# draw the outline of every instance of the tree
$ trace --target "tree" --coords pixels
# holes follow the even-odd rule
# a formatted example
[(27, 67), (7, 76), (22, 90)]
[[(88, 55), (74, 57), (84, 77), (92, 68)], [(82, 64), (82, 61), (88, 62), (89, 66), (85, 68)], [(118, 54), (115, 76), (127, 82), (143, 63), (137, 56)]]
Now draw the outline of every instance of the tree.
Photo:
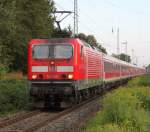
[(150, 63), (146, 68), (146, 72), (149, 73), (150, 73)]
[(81, 39), (82, 40), (83, 40), (92, 46), (96, 47), (102, 51), (103, 53), (107, 54), (107, 53), (106, 49), (99, 44), (96, 39), (93, 35), (89, 35), (87, 36), (83, 33), (79, 33), (78, 36), (75, 36)]
[(53, 25), (54, 20), (52, 16), (52, 13), (54, 9), (54, 4), (52, 0), (1, 0), (0, 5), (0, 18), (4, 21), (0, 21), (0, 52), (1, 50), (0, 57), (0, 63), (1, 63), (8, 66), (10, 70), (18, 70), (25, 71), (27, 62), (27, 44), (30, 39), (35, 38), (47, 37), (50, 38), (54, 30), (54, 23)]
[(61, 30), (57, 28), (55, 28), (54, 33), (53, 31), (52, 37), (61, 38), (71, 38), (72, 34), (72, 32), (69, 28), (65, 28)]
[(112, 56), (119, 59), (130, 63), (131, 61), (131, 60), (130, 56), (123, 53), (122, 53), (118, 55), (114, 54), (112, 54)]
[(83, 33), (79, 33), (76, 37), (80, 38), (82, 40), (87, 41), (86, 38), (88, 37)]
[(100, 45), (98, 45), (98, 47), (103, 53), (107, 54), (107, 52), (105, 48)]
[(98, 47), (98, 44), (96, 38), (92, 35), (88, 35), (86, 38), (86, 42), (91, 45), (97, 47)]

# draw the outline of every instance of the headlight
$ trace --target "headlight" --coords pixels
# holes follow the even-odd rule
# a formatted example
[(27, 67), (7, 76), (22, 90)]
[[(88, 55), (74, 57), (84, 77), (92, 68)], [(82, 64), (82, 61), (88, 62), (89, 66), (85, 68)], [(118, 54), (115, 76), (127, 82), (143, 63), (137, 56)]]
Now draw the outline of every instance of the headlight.
[(68, 79), (73, 79), (73, 75), (71, 74), (69, 74), (68, 77)]
[(37, 77), (37, 75), (32, 75), (32, 79), (36, 79)]

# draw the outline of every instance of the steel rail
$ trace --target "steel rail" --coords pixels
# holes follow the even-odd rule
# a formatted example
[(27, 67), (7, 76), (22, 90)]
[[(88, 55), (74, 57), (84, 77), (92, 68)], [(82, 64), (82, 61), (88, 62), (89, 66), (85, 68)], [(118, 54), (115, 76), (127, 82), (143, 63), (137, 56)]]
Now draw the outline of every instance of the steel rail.
[(7, 126), (11, 125), (20, 121), (21, 120), (23, 120), (34, 116), (40, 113), (40, 111), (38, 110), (29, 112), (19, 115), (15, 116), (16, 117), (11, 117), (11, 118), (7, 120), (5, 119), (1, 121), (0, 122), (0, 129), (1, 129)]
[(90, 98), (90, 99), (83, 102), (81, 102), (81, 103), (71, 107), (71, 108), (65, 110), (59, 113), (55, 116), (51, 118), (45, 119), (47, 120), (42, 121), (35, 125), (30, 127), (31, 128), (28, 128), (20, 131), (25, 132), (33, 132), (43, 127), (48, 125), (48, 124), (52, 123), (57, 120), (61, 118), (62, 117), (63, 117), (68, 114), (76, 110), (84, 105), (85, 105), (92, 102), (93, 101), (100, 98), (102, 96), (95, 96), (97, 97)]

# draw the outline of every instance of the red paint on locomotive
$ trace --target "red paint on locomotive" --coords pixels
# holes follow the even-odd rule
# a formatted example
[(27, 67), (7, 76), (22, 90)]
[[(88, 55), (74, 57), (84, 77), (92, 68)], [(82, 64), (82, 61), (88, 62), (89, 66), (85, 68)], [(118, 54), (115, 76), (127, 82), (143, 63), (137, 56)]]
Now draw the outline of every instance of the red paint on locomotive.
[[(72, 80), (80, 80), (90, 78), (101, 78), (102, 76), (102, 53), (92, 49), (92, 48), (84, 46), (84, 45), (81, 40), (77, 39), (60, 39), (48, 40), (38, 39), (34, 39), (29, 42), (28, 49), (28, 80), (35, 80), (39, 79), (44, 80), (54, 79), (58, 80), (69, 79), (68, 76), (68, 75), (72, 75)], [(43, 59), (33, 58), (33, 47), (38, 45), (68, 45), (72, 46), (72, 53), (73, 53), (71, 57), (66, 59), (58, 58), (60, 59), (54, 58), (47, 58)], [(46, 69), (48, 70), (43, 72), (39, 70), (35, 71), (34, 72), (33, 68), (39, 67), (42, 66), (48, 68)], [(65, 72), (65, 68), (70, 68), (71, 72), (66, 70)], [(34, 79), (34, 75), (38, 77)], [(64, 67), (64, 72), (63, 70)], [(61, 69), (62, 67), (62, 71)]]

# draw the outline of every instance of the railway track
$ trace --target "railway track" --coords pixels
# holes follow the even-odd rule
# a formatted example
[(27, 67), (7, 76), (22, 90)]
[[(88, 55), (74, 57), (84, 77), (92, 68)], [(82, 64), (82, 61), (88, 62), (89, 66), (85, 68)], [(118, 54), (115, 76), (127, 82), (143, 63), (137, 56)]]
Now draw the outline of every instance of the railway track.
[(99, 98), (99, 96), (97, 96), (83, 102), (65, 110), (57, 112), (46, 112), (36, 111), (30, 112), (20, 116), (13, 119), (10, 119), (5, 121), (1, 121), (0, 124), (0, 132), (16, 131), (19, 132), (19, 131), (24, 132), (33, 132), (38, 130), (41, 129), (41, 128), (53, 123), (58, 120), (62, 117), (63, 117), (72, 112), (87, 104), (90, 105), (90, 103), (94, 100), (100, 99)]
[[(38, 110), (25, 113), (20, 115), (14, 116), (14, 117), (2, 120), (0, 120), (0, 132), (32, 132), (37, 131), (42, 132), (44, 131), (40, 131), (41, 129), (46, 127), (49, 126), (55, 125), (55, 123), (61, 119), (62, 121), (63, 119), (63, 118), (72, 113), (74, 113), (79, 110), (80, 110), (80, 108), (84, 111), (83, 109), (89, 106), (92, 106), (94, 101), (95, 101), (99, 100), (102, 96), (106, 94), (108, 91), (105, 91), (102, 95), (98, 95), (80, 103), (81, 104), (74, 105), (71, 107), (62, 111), (44, 111)], [(109, 92), (114, 89), (113, 87), (108, 90), (110, 91)]]
[(14, 116), (0, 121), (0, 129), (13, 124), (19, 122), (21, 120), (23, 120), (31, 117), (36, 115), (40, 113), (40, 111), (38, 110), (34, 111), (33, 111), (21, 114), (21, 115)]
[(22, 131), (23, 132), (29, 132), (37, 130), (42, 127), (54, 122), (55, 121), (64, 116), (65, 116), (70, 113), (84, 105), (88, 103), (91, 103), (89, 102), (94, 100), (92, 99), (97, 99), (100, 97), (98, 96), (96, 97), (95, 97), (81, 103), (71, 107), (71, 108), (65, 110), (59, 113), (55, 116), (46, 120), (42, 122), (39, 122), (38, 124), (27, 129)]

